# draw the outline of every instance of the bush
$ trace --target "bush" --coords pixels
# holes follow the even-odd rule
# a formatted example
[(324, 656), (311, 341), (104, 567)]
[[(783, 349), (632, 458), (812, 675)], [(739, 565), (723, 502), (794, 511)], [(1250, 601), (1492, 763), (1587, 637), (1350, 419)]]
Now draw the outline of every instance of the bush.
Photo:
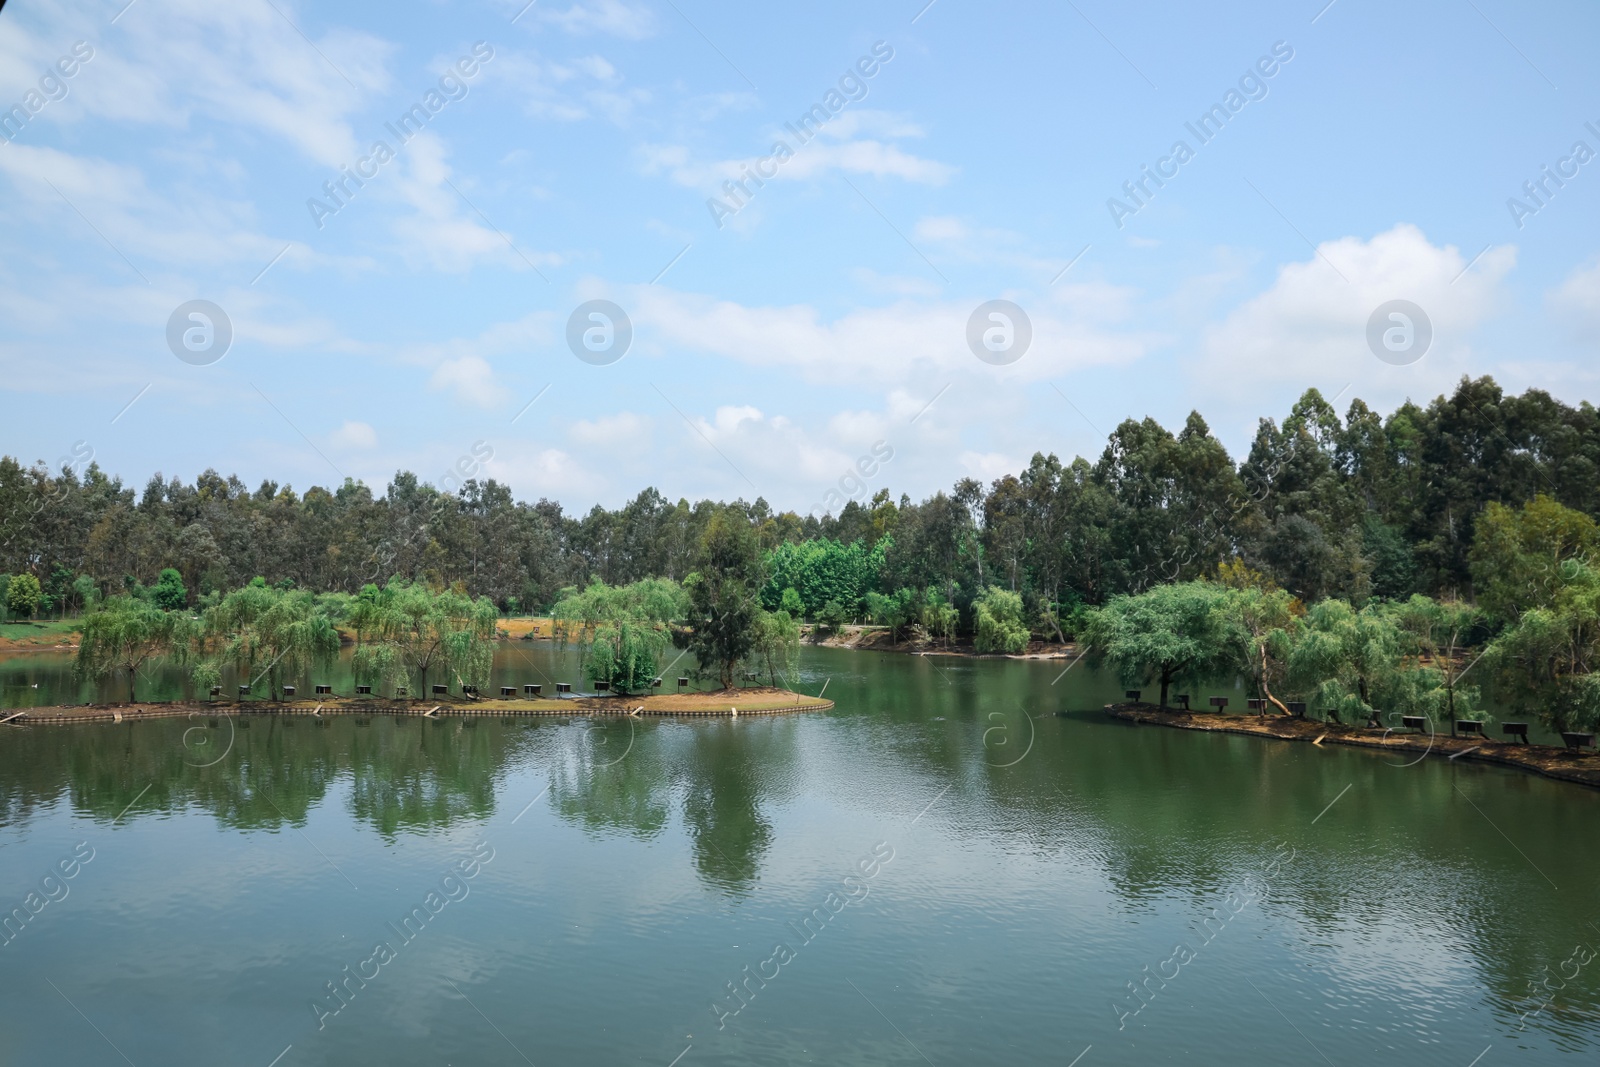
[(37, 578), (31, 574), (25, 573), (12, 577), (7, 592), (7, 606), (13, 614), (23, 617), (31, 617), (39, 607), (42, 596), (42, 590)]
[(980, 653), (993, 652), (1014, 654), (1025, 651), (1031, 632), (1023, 622), (1023, 603), (1019, 594), (991, 586), (974, 603), (976, 622), (975, 650)]
[(850, 620), (843, 606), (836, 600), (829, 600), (817, 614), (816, 618), (818, 625), (834, 632), (837, 632)]
[(176, 569), (166, 568), (161, 571), (157, 583), (151, 590), (151, 599), (156, 606), (163, 610), (179, 610), (187, 605), (188, 593), (180, 574)]

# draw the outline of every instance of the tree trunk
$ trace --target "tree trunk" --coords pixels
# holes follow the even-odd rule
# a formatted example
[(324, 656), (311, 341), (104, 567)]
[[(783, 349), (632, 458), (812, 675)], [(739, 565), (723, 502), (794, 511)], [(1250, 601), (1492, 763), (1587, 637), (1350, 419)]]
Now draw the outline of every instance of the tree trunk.
[(1171, 672), (1167, 671), (1163, 671), (1161, 676), (1159, 706), (1160, 710), (1166, 710), (1167, 706)]
[(136, 669), (132, 666), (128, 667), (129, 703), (136, 703), (135, 691)]
[[(1291, 714), (1286, 706), (1271, 693), (1267, 678), (1267, 661), (1266, 652), (1264, 644), (1261, 648), (1261, 690), (1265, 698), (1282, 711), (1285, 716)], [(1265, 714), (1265, 705), (1260, 710), (1259, 720), (1264, 720)]]

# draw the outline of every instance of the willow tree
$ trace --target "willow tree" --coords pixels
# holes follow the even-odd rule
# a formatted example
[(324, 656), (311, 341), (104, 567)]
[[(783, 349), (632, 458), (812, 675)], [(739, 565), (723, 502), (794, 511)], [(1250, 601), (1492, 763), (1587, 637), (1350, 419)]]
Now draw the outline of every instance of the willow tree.
[(800, 623), (785, 611), (780, 610), (773, 612), (761, 611), (755, 622), (753, 647), (750, 654), (750, 662), (759, 670), (764, 670), (772, 687), (779, 687), (780, 682), (791, 687), (799, 681), (797, 672), (800, 638)]
[(1557, 731), (1591, 729), (1600, 724), (1600, 574), (1582, 561), (1570, 561), (1548, 605), (1527, 610), (1489, 645), (1483, 659), (1495, 677), (1501, 698), (1519, 713), (1534, 715)]
[(1286, 682), (1292, 646), (1291, 629), (1303, 608), (1297, 598), (1285, 590), (1268, 586), (1255, 574), (1257, 581), (1234, 585), (1224, 594), (1223, 607), (1233, 626), (1232, 638), (1237, 644), (1237, 663), (1251, 683), (1251, 687), (1261, 701), (1260, 709), (1263, 719), (1268, 702), (1287, 716), (1289, 708), (1273, 691), (1274, 685), (1281, 686)]
[(497, 610), (488, 596), (475, 599), (455, 589), (436, 592), (424, 585), (393, 581), (385, 588), (376, 641), (393, 651), (374, 653), (387, 656), (419, 676), (419, 693), (426, 693), (429, 673), (438, 670), (461, 685), (488, 686), (492, 669)]
[(1116, 597), (1090, 617), (1084, 638), (1098, 660), (1115, 668), (1125, 685), (1155, 682), (1160, 688), (1160, 707), (1166, 707), (1170, 686), (1179, 681), (1200, 682), (1233, 672), (1239, 640), (1226, 612), (1226, 590), (1209, 582), (1190, 582), (1156, 587), (1138, 595)]
[(1343, 600), (1326, 599), (1312, 606), (1298, 625), (1289, 662), (1291, 684), (1312, 695), (1317, 704), (1337, 723), (1346, 715), (1373, 723), (1383, 711), (1414, 714), (1433, 710), (1429, 691), (1438, 688), (1438, 675), (1407, 658), (1413, 646), (1393, 608), (1375, 601), (1358, 610)]
[(1399, 625), (1415, 640), (1417, 654), (1427, 660), (1426, 664), (1419, 663), (1418, 668), (1430, 682), (1426, 695), (1436, 714), (1446, 721), (1483, 716), (1478, 704), (1479, 687), (1461, 685), (1461, 679), (1473, 665), (1464, 660), (1470, 636), (1480, 623), (1482, 616), (1476, 607), (1457, 600), (1435, 600), (1419, 595), (1414, 595), (1394, 608)]
[(689, 600), (680, 585), (667, 579), (647, 579), (617, 588), (597, 581), (581, 592), (571, 591), (552, 608), (552, 617), (563, 644), (572, 639), (581, 649), (585, 673), (595, 682), (605, 682), (615, 691), (627, 693), (649, 688), (658, 670), (659, 659), (668, 645), (671, 624), (688, 614)]
[(80, 674), (99, 680), (120, 671), (126, 672), (129, 703), (136, 702), (135, 688), (137, 672), (145, 666), (170, 656), (182, 657), (190, 639), (188, 618), (181, 612), (165, 611), (142, 599), (124, 595), (106, 600), (99, 609), (84, 617), (76, 667)]
[(279, 692), (279, 680), (285, 676), (297, 678), (315, 666), (328, 665), (338, 654), (341, 642), (337, 628), (309, 592), (271, 588), (259, 577), (246, 586), (228, 594), (205, 615), (204, 662), (196, 671), (197, 680), (202, 673), (218, 677), (221, 665), (232, 665), (253, 685), (263, 673), (269, 676), (273, 693)]

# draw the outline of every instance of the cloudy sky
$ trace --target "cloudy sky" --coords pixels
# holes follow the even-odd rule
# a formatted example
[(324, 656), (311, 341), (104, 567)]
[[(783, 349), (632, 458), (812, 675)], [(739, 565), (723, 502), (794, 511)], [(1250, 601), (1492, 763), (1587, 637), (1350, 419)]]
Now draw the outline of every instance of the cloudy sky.
[(1592, 59), (1600, 8), (1574, 0), (1527, 8), (1506, 0), (1237, 4), (985, 3), (963, 0), (737, 5), (688, 0), (427, 0), (403, 5), (295, 0), (11, 0), (0, 14), (0, 243), (0, 452), (49, 464), (95, 462), (139, 485), (155, 470), (189, 479), (205, 468), (305, 487), (357, 477), (380, 489), (400, 467), (439, 483), (459, 467), (507, 481), (519, 498), (616, 505), (651, 483), (671, 497), (764, 497), (780, 507), (808, 510), (864, 454), (893, 452), (867, 485), (920, 496), (965, 477), (1019, 470), (1036, 450), (1095, 457), (1118, 420), (1149, 415), (1174, 428), (1196, 407), (1238, 456), (1262, 413), (1280, 416), (1307, 386), (1383, 408), (1433, 397), (1467, 373), (1577, 401), (1596, 397), (1600, 323), (1600, 79)]

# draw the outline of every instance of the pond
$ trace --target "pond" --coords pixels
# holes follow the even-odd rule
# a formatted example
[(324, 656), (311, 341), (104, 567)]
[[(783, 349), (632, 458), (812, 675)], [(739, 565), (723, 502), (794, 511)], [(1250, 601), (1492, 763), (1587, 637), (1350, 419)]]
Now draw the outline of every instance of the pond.
[[(1056, 662), (969, 660), (806, 649), (800, 688), (838, 701), (831, 713), (739, 720), (620, 720), (217, 717), (0, 731), (0, 907), (11, 918), (0, 941), (0, 1061), (59, 1065), (608, 1064), (831, 1064), (1474, 1063), (1593, 1063), (1600, 1048), (1600, 793), (1494, 768), (1431, 759), (1408, 767), (1392, 754), (1130, 726), (1096, 710), (1120, 694), (1114, 679)], [(504, 684), (575, 677), (573, 661), (541, 644), (502, 648)], [(63, 662), (29, 655), (42, 690)]]

